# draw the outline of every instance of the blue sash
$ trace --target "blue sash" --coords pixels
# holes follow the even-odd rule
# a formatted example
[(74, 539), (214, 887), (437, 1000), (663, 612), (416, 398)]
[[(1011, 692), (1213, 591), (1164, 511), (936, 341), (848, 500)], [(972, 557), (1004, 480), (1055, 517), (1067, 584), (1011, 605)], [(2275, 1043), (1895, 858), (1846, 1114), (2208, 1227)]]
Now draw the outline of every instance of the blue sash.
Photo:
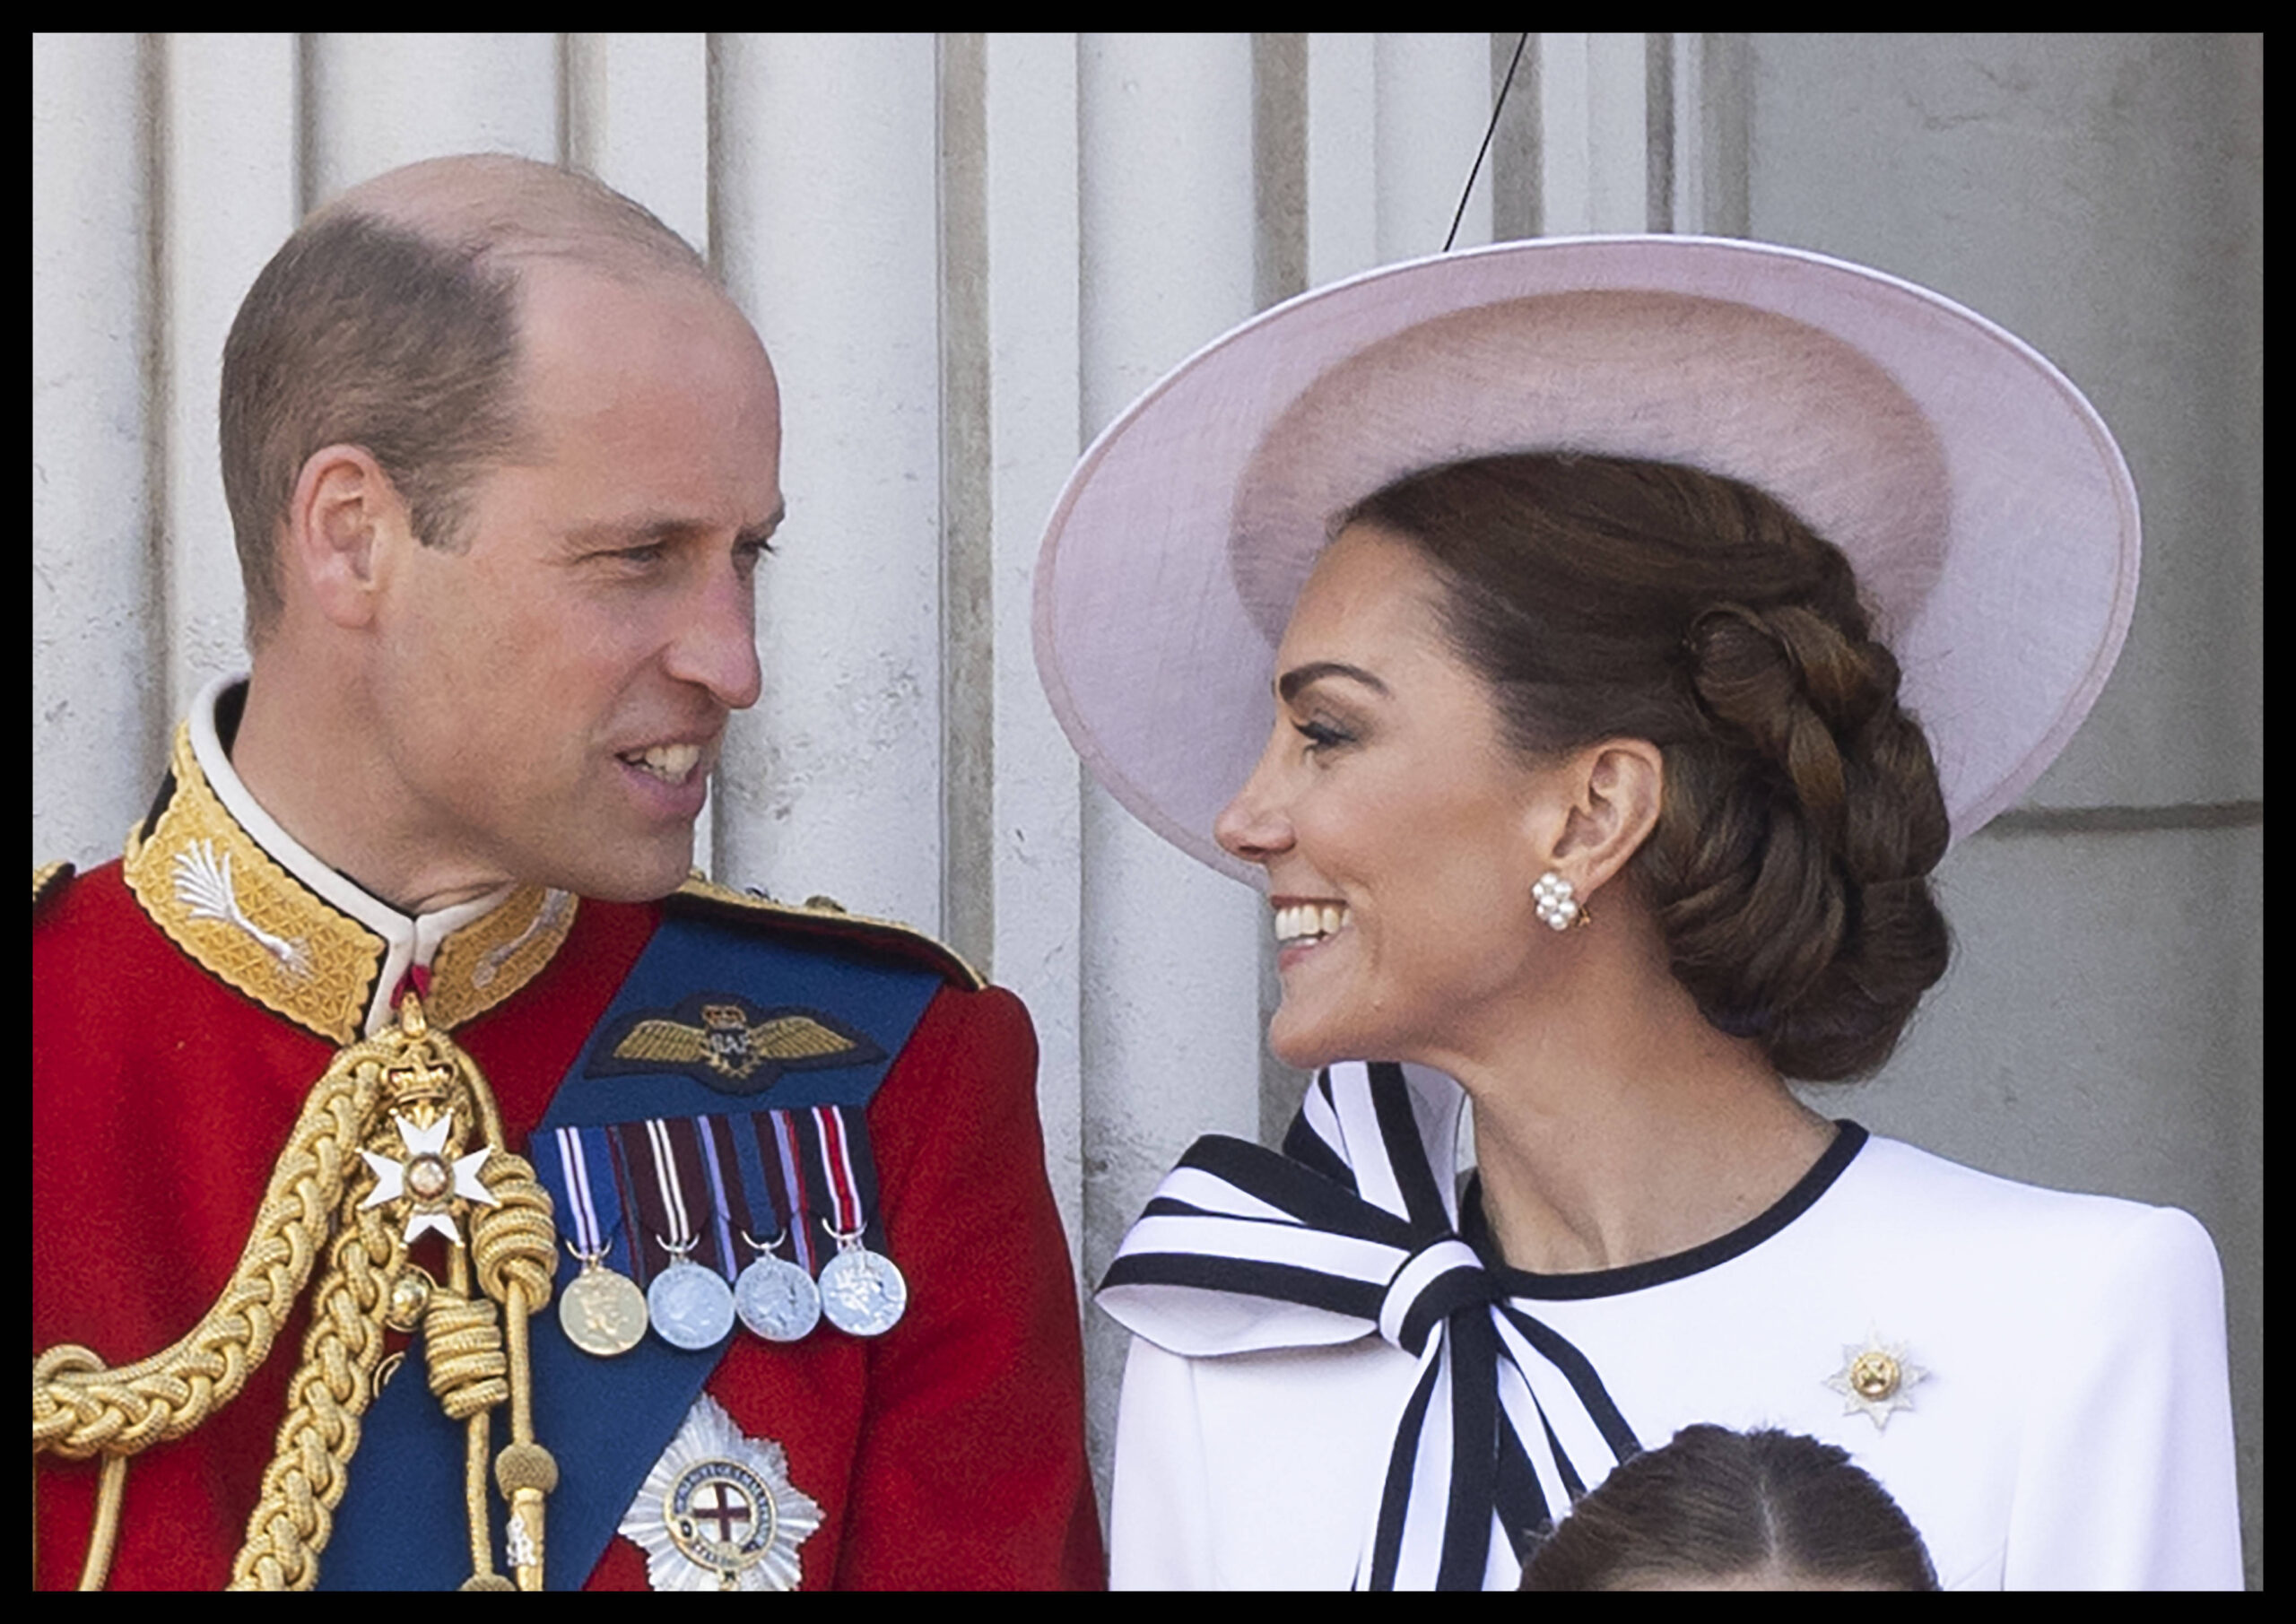
[[(562, 1218), (570, 1205), (556, 1157), (546, 1152), (546, 1137), (554, 1128), (822, 1105), (865, 1107), (943, 982), (936, 973), (813, 943), (795, 945), (693, 917), (666, 916), (556, 1092), (529, 1152)], [(530, 1320), (535, 1437), (559, 1462), (560, 1485), (549, 1498), (544, 1575), (548, 1589), (578, 1589), (587, 1581), (640, 1487), (730, 1344), (689, 1353), (651, 1334), (620, 1358), (592, 1358), (567, 1342), (553, 1307)], [(464, 1489), (465, 1424), (448, 1420), (428, 1389), (419, 1335), (402, 1369), (370, 1407), (320, 1570), (320, 1590), (452, 1590), (470, 1576), (469, 1536)], [(618, 1055), (634, 1022), (690, 1005), (697, 994), (741, 999), (758, 1009), (816, 1011), (840, 1029), (867, 1039), (866, 1059), (784, 1071), (746, 1101), (693, 1074), (700, 1067), (645, 1073)], [(502, 1509), (489, 1461), (493, 1550), (502, 1553)], [(557, 1284), (562, 1290), (579, 1266), (561, 1255)], [(493, 1452), (509, 1443), (507, 1427), (497, 1420)]]

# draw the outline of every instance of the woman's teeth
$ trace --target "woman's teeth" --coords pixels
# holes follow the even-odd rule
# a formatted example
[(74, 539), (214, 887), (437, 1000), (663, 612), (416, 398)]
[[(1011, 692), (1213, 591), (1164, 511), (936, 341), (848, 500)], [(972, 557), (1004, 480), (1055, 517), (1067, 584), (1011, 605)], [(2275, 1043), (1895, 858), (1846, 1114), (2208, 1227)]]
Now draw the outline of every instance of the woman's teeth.
[(701, 755), (700, 746), (688, 743), (655, 746), (636, 756), (626, 756), (622, 759), (641, 768), (670, 785), (681, 785), (691, 775)]
[(1278, 943), (1287, 945), (1296, 942), (1334, 935), (1347, 921), (1350, 912), (1344, 905), (1308, 903), (1278, 908), (1274, 914), (1274, 929)]

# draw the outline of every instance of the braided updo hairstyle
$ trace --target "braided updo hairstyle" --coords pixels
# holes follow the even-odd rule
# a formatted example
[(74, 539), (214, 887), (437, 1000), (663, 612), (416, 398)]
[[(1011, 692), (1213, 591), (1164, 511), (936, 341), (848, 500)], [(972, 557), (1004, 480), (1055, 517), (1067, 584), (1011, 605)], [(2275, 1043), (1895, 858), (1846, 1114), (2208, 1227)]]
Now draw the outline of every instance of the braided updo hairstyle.
[(1512, 741), (1535, 759), (1619, 735), (1646, 739), (1662, 751), (1665, 780), (1658, 823), (1625, 870), (1661, 930), (1674, 974), (1718, 1030), (1759, 1041), (1785, 1076), (1832, 1081), (1868, 1074), (1886, 1061), (1920, 996), (1944, 971), (1950, 938), (1926, 879), (1948, 846), (1948, 818), (1926, 735), (1898, 702), (1899, 666), (1871, 631), (1848, 560), (1774, 499), (1741, 482), (1685, 466), (1589, 456), (1523, 454), (1454, 464), (1403, 478), (1351, 509), (1341, 524), (1372, 523), (1417, 545), (1446, 586), (1443, 620), (1457, 653), (1490, 683)]

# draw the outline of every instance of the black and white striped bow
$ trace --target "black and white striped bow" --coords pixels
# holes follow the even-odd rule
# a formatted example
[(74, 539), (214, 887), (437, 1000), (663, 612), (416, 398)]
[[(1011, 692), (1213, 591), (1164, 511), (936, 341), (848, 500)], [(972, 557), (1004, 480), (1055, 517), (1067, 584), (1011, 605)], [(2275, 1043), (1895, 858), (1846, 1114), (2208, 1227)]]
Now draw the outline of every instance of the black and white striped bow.
[(1516, 1303), (1460, 1233), (1454, 1180), (1437, 1177), (1418, 1106), (1442, 1116), (1395, 1064), (1351, 1063), (1329, 1068), (1312, 1085), (1281, 1154), (1224, 1135), (1201, 1138), (1161, 1184), (1110, 1266), (1097, 1300), (1122, 1324), (1161, 1347), (1187, 1357), (1336, 1344), (1375, 1333), (1419, 1359), (1418, 1377), (1400, 1414), (1374, 1526), (1357, 1563), (1359, 1589), (1510, 1587), (1518, 1580), (1525, 1539), (1639, 1446), (1584, 1355)]

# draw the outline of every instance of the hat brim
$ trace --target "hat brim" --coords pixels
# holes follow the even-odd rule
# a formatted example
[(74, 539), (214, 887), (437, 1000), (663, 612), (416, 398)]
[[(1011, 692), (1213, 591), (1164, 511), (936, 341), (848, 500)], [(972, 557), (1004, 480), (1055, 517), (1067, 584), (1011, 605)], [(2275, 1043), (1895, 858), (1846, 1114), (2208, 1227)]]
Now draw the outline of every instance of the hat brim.
[(1230, 331), (1183, 362), (1107, 428), (1081, 459), (1049, 519), (1036, 572), (1034, 615), (1038, 669), (1055, 713), (1090, 770), (1130, 812), (1192, 856), (1247, 881), (1259, 877), (1213, 840), (1213, 820), (1249, 774), (1274, 723), (1273, 657), (1292, 604), (1335, 516), (1402, 474), (1460, 458), (1513, 451), (1569, 450), (1686, 463), (1746, 482), (1777, 497), (1848, 555), (1904, 675), (1903, 699), (1930, 735), (1956, 840), (2015, 802), (2063, 748), (2110, 674), (2133, 612), (2141, 541), (2135, 491), (2118, 447), (2096, 411), (2052, 364), (2013, 335), (1944, 297), (1877, 271), (1804, 251), (1729, 239), (1641, 237), (1529, 240), (1389, 266), (1300, 296)]

